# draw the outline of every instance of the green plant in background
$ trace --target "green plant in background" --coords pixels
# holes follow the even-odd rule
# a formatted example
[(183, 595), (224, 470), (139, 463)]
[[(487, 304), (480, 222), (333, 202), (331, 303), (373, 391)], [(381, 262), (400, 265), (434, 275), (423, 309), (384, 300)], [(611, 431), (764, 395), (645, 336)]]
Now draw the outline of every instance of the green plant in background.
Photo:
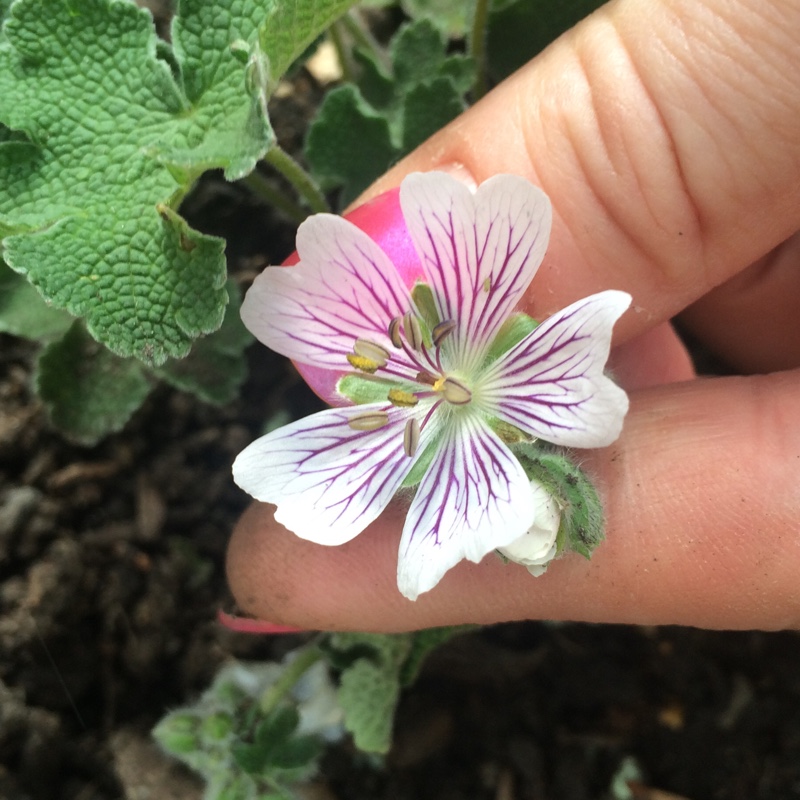
[(380, 756), (389, 751), (394, 714), (402, 688), (413, 682), (424, 658), (435, 647), (467, 628), (434, 629), (396, 636), (350, 633), (323, 635), (289, 654), (282, 663), (231, 663), (220, 672), (212, 685), (195, 704), (169, 713), (156, 727), (153, 734), (164, 749), (204, 776), (207, 800), (275, 800), (294, 797), (292, 787), (313, 778), (326, 743), (336, 742), (349, 732), (360, 751)]

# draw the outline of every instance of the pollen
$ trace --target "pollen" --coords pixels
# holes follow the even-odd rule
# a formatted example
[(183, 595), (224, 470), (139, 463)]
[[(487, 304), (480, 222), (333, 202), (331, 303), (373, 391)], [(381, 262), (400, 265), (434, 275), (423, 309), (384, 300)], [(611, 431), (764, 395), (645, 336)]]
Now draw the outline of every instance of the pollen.
[(353, 417), (348, 420), (348, 424), (351, 429), (358, 431), (368, 431), (377, 430), (389, 423), (388, 413), (379, 411), (367, 412)]
[(415, 395), (409, 392), (400, 389), (392, 388), (388, 394), (388, 399), (394, 406), (401, 407), (414, 407), (418, 402), (419, 398)]
[(353, 353), (347, 355), (347, 360), (351, 366), (358, 370), (370, 374), (372, 374), (383, 365), (365, 356)]
[(390, 357), (390, 353), (384, 347), (379, 344), (363, 338), (360, 338), (355, 341), (354, 348), (354, 354), (361, 357), (366, 358), (375, 363), (380, 367), (385, 367)]

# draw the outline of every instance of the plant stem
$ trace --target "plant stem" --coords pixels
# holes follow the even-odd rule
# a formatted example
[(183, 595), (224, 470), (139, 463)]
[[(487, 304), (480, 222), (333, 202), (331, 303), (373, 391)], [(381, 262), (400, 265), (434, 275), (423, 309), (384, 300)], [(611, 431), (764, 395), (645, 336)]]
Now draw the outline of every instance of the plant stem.
[(284, 150), (277, 143), (266, 153), (264, 160), (278, 171), (292, 184), (299, 194), (306, 202), (313, 212), (330, 212), (331, 209), (322, 191), (310, 175)]
[(306, 671), (323, 657), (321, 649), (315, 644), (311, 644), (305, 649), (300, 651), (296, 657), (289, 663), (281, 676), (262, 695), (259, 702), (259, 707), (262, 713), (266, 715), (276, 708), (281, 699), (288, 694)]
[(355, 83), (355, 78), (353, 66), (351, 59), (345, 47), (340, 27), (340, 23), (337, 20), (328, 30), (328, 34), (335, 49), (342, 72), (342, 77), (344, 81), (351, 83)]
[(240, 181), (258, 197), (269, 204), (274, 206), (291, 218), (295, 222), (299, 224), (308, 216), (308, 212), (269, 183), (263, 175), (255, 170)]
[(352, 37), (355, 44), (363, 49), (368, 51), (372, 54), (374, 59), (388, 69), (389, 65), (385, 50), (381, 47), (375, 39), (359, 20), (352, 11), (348, 11), (339, 21), (347, 30)]
[(487, 92), (486, 71), (486, 41), (488, 18), (488, 13), (490, 0), (475, 0), (475, 7), (472, 26), (468, 43), (470, 54), (475, 61), (476, 69), (476, 79), (473, 89), (473, 100), (477, 101)]

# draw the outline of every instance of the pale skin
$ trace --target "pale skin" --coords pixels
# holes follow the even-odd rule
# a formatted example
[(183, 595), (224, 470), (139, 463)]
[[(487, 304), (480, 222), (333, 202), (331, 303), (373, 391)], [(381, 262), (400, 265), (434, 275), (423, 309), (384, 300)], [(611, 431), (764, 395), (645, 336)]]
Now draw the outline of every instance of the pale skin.
[[(396, 631), (455, 623), (543, 619), (775, 629), (800, 627), (800, 236), (800, 0), (618, 0), (585, 21), (385, 175), (367, 196), (395, 187), (408, 172), (446, 168), (478, 183), (499, 172), (519, 173), (542, 187), (553, 201), (555, 216), (550, 248), (529, 292), (527, 311), (538, 319), (590, 293), (612, 288), (631, 292), (635, 301), (615, 330), (614, 373), (630, 394), (631, 408), (621, 439), (607, 449), (584, 453), (583, 465), (602, 491), (607, 517), (607, 539), (589, 562), (574, 554), (555, 563), (540, 579), (490, 556), (479, 565), (461, 562), (430, 592), (411, 603), (397, 592), (395, 577), (397, 550), (405, 509), (395, 506), (349, 544), (329, 548), (303, 541), (272, 520), (273, 507), (255, 503), (240, 522), (231, 541), (228, 564), (229, 581), (242, 610), (258, 618), (309, 629)], [(734, 378), (698, 378), (667, 320), (675, 317), (742, 373)]]

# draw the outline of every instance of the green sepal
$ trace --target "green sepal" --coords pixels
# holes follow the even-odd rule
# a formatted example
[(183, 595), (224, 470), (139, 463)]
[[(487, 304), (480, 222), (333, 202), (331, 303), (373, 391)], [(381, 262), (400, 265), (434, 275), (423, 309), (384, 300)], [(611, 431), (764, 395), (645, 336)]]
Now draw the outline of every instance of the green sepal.
[(403, 489), (416, 487), (421, 481), (423, 477), (428, 470), (436, 453), (438, 445), (438, 439), (433, 440), (435, 441), (430, 442), (414, 463), (411, 470), (402, 482), (401, 487)]
[(509, 317), (503, 325), (492, 343), (483, 364), (484, 368), (491, 364), (515, 346), (533, 331), (540, 323), (526, 314), (520, 312)]
[(412, 299), (419, 314), (420, 323), (425, 323), (421, 327), (423, 338), (427, 347), (432, 345), (431, 331), (442, 321), (439, 317), (439, 313), (431, 287), (427, 284), (422, 282), (418, 282), (414, 284), (411, 293)]
[(415, 388), (396, 381), (391, 381), (375, 376), (351, 373), (344, 376), (339, 380), (336, 386), (336, 392), (356, 405), (372, 403), (388, 402), (388, 394), (391, 389), (396, 388), (407, 390)]
[(604, 537), (604, 520), (601, 502), (594, 486), (582, 470), (561, 452), (548, 451), (533, 443), (521, 443), (511, 447), (530, 479), (539, 483), (555, 498), (561, 508), (561, 521), (557, 541), (557, 549), (560, 554), (564, 550), (575, 551), (588, 559)]

